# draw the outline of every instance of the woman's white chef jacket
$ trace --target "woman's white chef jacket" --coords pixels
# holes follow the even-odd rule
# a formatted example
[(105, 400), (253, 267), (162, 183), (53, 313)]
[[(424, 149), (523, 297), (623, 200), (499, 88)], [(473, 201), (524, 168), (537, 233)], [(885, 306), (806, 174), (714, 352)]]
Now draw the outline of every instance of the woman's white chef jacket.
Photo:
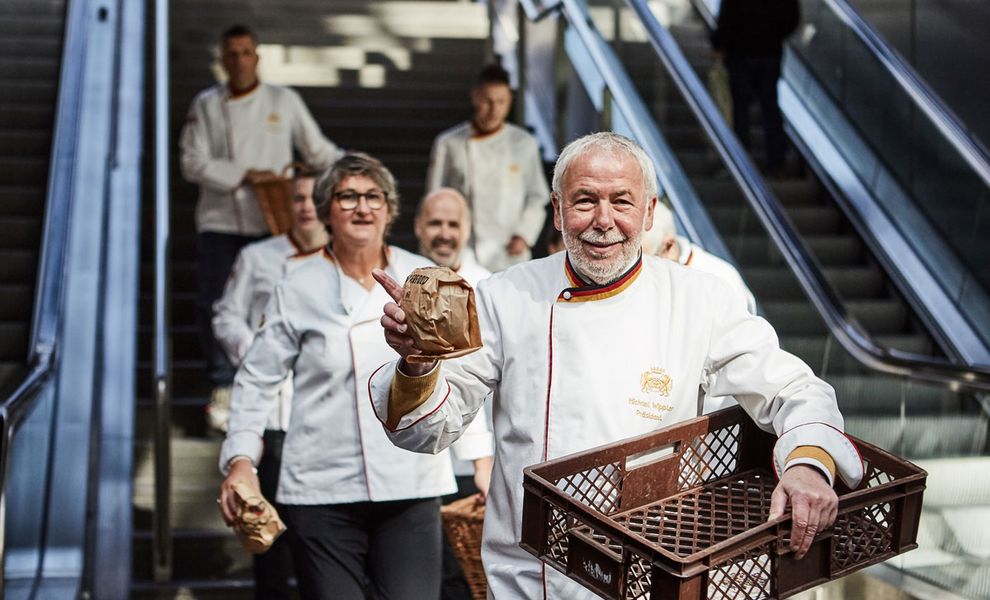
[[(443, 362), (432, 395), (425, 403), (402, 418), (390, 436), (397, 445), (423, 452), (438, 452), (459, 435), (486, 396), (495, 389), (494, 430), (496, 441), (495, 465), (485, 519), (483, 561), (494, 598), (591, 598), (593, 594), (520, 549), (524, 467), (652, 430), (700, 415), (700, 386), (713, 373), (709, 394), (734, 396), (760, 427), (781, 435), (773, 456), (779, 473), (785, 460), (797, 446), (818, 446), (830, 454), (843, 478), (854, 484), (862, 475), (862, 464), (854, 447), (841, 431), (843, 424), (831, 386), (817, 378), (802, 361), (780, 349), (773, 328), (764, 319), (750, 314), (724, 281), (653, 256), (637, 261), (621, 279), (608, 287), (584, 285), (560, 253), (498, 273), (478, 285), (477, 301), (484, 348), (462, 358)], [(369, 389), (378, 413), (385, 416), (396, 362), (378, 369)], [(818, 464), (813, 458), (799, 458), (790, 462)]]
[[(232, 457), (244, 454), (257, 464), (262, 450), (261, 434), (276, 400), (279, 384), (289, 369), (294, 369), (294, 394), (290, 421), (284, 444), (277, 499), (280, 503), (311, 505), (437, 497), (456, 491), (450, 456), (417, 454), (392, 445), (368, 400), (368, 377), (375, 368), (398, 357), (385, 342), (380, 321), (382, 307), (391, 299), (378, 284), (369, 291), (342, 273), (328, 250), (320, 258), (308, 260), (292, 270), (277, 284), (262, 324), (235, 378), (228, 434), (221, 451), (220, 465), (223, 471)], [(386, 270), (396, 281), (403, 281), (414, 268), (433, 265), (426, 259), (391, 246)]]

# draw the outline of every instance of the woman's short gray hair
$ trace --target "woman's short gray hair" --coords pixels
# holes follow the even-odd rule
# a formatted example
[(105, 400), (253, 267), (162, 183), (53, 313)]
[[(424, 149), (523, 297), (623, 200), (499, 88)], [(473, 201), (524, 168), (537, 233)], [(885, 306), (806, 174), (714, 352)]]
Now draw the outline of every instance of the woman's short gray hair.
[(637, 143), (627, 137), (611, 132), (598, 132), (586, 135), (573, 141), (565, 147), (558, 157), (554, 169), (552, 181), (552, 190), (560, 200), (562, 196), (562, 181), (567, 170), (574, 159), (591, 151), (596, 150), (615, 157), (620, 151), (631, 156), (636, 160), (642, 172), (647, 200), (656, 196), (657, 191), (655, 167), (649, 157)]
[(335, 188), (346, 178), (352, 176), (365, 176), (373, 180), (386, 195), (390, 222), (394, 222), (399, 213), (400, 200), (395, 179), (393, 175), (380, 160), (362, 152), (349, 152), (339, 159), (327, 170), (319, 176), (314, 186), (314, 201), (318, 218), (323, 222), (327, 222)]

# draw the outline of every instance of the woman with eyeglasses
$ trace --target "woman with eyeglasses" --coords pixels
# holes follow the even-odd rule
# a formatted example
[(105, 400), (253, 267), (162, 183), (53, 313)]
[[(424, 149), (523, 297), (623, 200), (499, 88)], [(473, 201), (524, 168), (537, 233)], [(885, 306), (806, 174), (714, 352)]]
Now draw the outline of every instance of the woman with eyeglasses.
[(276, 498), (288, 529), (302, 599), (352, 599), (379, 598), (421, 600), (440, 596), (441, 532), (438, 497), (454, 492), (456, 488), (448, 455), (419, 454), (396, 448), (388, 439), (366, 396), (370, 374), (398, 356), (384, 341), (379, 323), (381, 308), (390, 298), (370, 275), (374, 268), (382, 268), (400, 282), (415, 268), (433, 264), (424, 258), (385, 244), (385, 237), (399, 210), (395, 178), (379, 160), (358, 152), (344, 156), (317, 180), (314, 196), (318, 216), (330, 229), (331, 240), (322, 257), (296, 267), (279, 282), (266, 309), (262, 325), (235, 378), (228, 431), (219, 462), (226, 478), (221, 487), (221, 511), (229, 525), (238, 510), (232, 488), (238, 481), (259, 489), (254, 469), (262, 450), (261, 437), (284, 374), (293, 369), (295, 393), (286, 437)]

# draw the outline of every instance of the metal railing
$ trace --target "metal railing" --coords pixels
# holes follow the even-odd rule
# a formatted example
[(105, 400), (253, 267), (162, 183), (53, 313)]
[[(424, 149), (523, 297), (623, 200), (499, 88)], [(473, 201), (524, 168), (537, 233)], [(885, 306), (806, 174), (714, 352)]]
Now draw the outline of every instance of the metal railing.
[(169, 111), (168, 0), (155, 0), (155, 175), (154, 306), (153, 357), (152, 390), (154, 401), (154, 503), (152, 531), (153, 576), (156, 581), (168, 581), (172, 574), (172, 543), (170, 505), (171, 485), (171, 443), (170, 432), (171, 410), (171, 356), (169, 334), (169, 313), (168, 300), (170, 292), (168, 282), (170, 235), (169, 215), (170, 211), (169, 168)]
[(45, 219), (42, 233), (38, 274), (27, 363), (31, 369), (26, 377), (0, 406), (0, 540), (0, 599), (4, 594), (6, 582), (5, 571), (7, 545), (6, 528), (7, 487), (12, 445), (19, 432), (19, 427), (32, 413), (45, 386), (49, 384), (57, 365), (58, 338), (71, 200), (71, 185), (81, 112), (82, 74), (77, 61), (85, 44), (85, 13), (81, 10), (74, 10), (67, 4), (66, 10), (51, 155), (45, 204)]

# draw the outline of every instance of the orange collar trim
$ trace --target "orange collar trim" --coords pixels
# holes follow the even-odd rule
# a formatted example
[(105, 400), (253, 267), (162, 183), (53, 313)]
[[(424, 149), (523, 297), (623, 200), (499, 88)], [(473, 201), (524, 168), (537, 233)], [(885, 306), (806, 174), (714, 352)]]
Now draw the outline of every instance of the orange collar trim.
[(499, 127), (494, 130), (486, 132), (482, 132), (478, 129), (473, 120), (470, 123), (470, 128), (471, 132), (469, 136), (470, 140), (482, 140), (494, 136), (504, 130), (505, 126), (503, 122)]
[(293, 235), (290, 229), (286, 234), (288, 240), (297, 252), (289, 258), (292, 259), (309, 257), (326, 249), (326, 246), (317, 246), (306, 250), (296, 239)]
[(612, 297), (619, 294), (629, 287), (638, 277), (642, 270), (642, 255), (636, 261), (623, 276), (609, 285), (603, 286), (586, 283), (573, 268), (568, 257), (565, 257), (565, 273), (571, 286), (560, 293), (557, 301), (572, 302), (595, 301)]
[(329, 244), (322, 248), (322, 256), (332, 264), (336, 264), (336, 260), (330, 248)]
[(255, 82), (249, 87), (242, 90), (236, 90), (228, 83), (227, 85), (228, 99), (239, 99), (251, 94), (260, 87), (260, 79), (256, 78)]

